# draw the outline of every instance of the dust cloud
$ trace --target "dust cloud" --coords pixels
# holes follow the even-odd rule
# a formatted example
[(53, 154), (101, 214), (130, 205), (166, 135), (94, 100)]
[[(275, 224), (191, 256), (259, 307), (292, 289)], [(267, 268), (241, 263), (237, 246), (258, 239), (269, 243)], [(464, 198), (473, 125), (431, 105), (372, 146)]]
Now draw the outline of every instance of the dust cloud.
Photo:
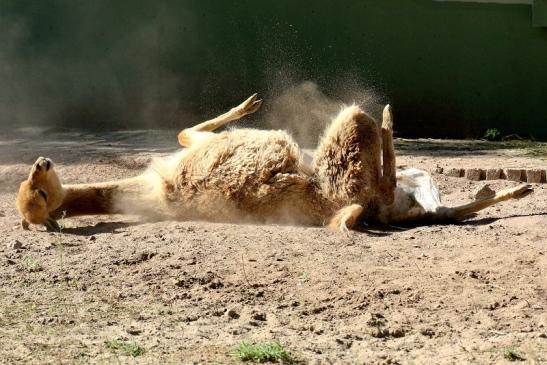
[(275, 129), (283, 129), (288, 131), (303, 148), (315, 148), (322, 133), (326, 127), (344, 106), (355, 104), (360, 106), (379, 121), (381, 111), (380, 96), (373, 89), (368, 89), (349, 79), (345, 79), (335, 84), (334, 93), (337, 97), (330, 97), (321, 91), (318, 85), (311, 81), (305, 81), (287, 88), (271, 100), (264, 117), (264, 123), (267, 127)]

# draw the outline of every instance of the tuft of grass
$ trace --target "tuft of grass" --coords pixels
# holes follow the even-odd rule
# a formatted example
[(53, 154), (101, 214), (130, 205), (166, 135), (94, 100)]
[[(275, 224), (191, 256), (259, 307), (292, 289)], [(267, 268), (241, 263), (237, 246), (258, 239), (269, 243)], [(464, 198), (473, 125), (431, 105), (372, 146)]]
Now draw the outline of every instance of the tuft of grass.
[(26, 256), (22, 261), (23, 267), (29, 272), (34, 272), (43, 271), (43, 267), (39, 260), (32, 258), (34, 257)]
[(506, 347), (503, 352), (504, 358), (510, 361), (525, 361), (526, 359), (523, 353), (521, 353), (518, 349), (511, 347)]
[(487, 129), (483, 137), (483, 139), (490, 141), (495, 141), (499, 139), (501, 135), (501, 133), (499, 129), (495, 128), (490, 128), (488, 129)]
[(130, 342), (121, 340), (113, 340), (109, 341), (105, 341), (105, 345), (107, 349), (114, 350), (122, 350), (125, 354), (133, 357), (137, 357), (142, 355), (145, 353), (145, 349), (139, 345), (134, 342)]
[(233, 353), (234, 357), (242, 361), (249, 361), (262, 363), (267, 362), (278, 362), (290, 364), (294, 362), (293, 358), (287, 350), (281, 345), (279, 341), (275, 341), (264, 344), (250, 344), (249, 342), (243, 341)]

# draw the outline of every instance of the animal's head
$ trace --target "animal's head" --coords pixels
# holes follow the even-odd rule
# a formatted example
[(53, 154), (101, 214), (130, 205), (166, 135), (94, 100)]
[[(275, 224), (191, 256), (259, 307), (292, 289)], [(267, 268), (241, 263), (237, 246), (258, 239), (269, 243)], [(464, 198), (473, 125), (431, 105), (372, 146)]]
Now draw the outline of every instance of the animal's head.
[(59, 226), (49, 214), (61, 205), (63, 198), (63, 190), (59, 179), (53, 167), (53, 162), (47, 158), (39, 157), (32, 167), (28, 178), (21, 183), (17, 197), (16, 204), (19, 211), (23, 219), (22, 223), (24, 228), (28, 228), (28, 223), (45, 225), (48, 229), (57, 230)]

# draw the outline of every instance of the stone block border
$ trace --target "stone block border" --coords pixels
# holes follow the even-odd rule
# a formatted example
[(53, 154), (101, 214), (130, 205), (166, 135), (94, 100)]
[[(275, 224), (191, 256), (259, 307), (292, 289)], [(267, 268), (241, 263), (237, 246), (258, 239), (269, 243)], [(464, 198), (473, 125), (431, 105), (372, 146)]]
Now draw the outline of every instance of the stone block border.
[(490, 180), (496, 180), (501, 179), (513, 181), (533, 183), (547, 183), (547, 173), (546, 169), (516, 169), (512, 168), (508, 169), (484, 169), (472, 168), (468, 169), (454, 168), (449, 169), (444, 169), (446, 176), (457, 177), (464, 177), (471, 181)]

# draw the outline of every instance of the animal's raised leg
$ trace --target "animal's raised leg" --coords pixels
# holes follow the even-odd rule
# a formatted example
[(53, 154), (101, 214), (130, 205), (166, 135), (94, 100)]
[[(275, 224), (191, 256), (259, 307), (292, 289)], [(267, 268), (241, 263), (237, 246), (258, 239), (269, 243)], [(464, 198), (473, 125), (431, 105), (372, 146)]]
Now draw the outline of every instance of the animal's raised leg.
[(178, 141), (181, 146), (186, 147), (190, 147), (199, 143), (215, 134), (211, 132), (197, 131), (190, 129), (185, 129), (178, 134)]
[(355, 105), (345, 109), (337, 116), (328, 128), (320, 143), (315, 156), (315, 175), (318, 181), (321, 193), (327, 200), (331, 202), (336, 213), (329, 223), (330, 226), (338, 224), (340, 229), (344, 231), (344, 225), (349, 228), (356, 219), (348, 220), (339, 219), (338, 217), (344, 217), (347, 209), (353, 212), (352, 217), (359, 211), (355, 208), (350, 207), (354, 205), (362, 206), (359, 214), (367, 209), (372, 203), (382, 199), (381, 184), (380, 180), (382, 176), (381, 165), (381, 138), (377, 122)]
[(382, 152), (383, 160), (382, 158), (383, 175), (381, 179), (381, 191), (384, 199), (383, 203), (388, 205), (393, 203), (394, 199), (394, 194), (396, 186), (396, 160), (393, 139), (393, 116), (390, 104), (385, 106), (383, 113), (383, 118), (381, 131), (382, 141)]
[(257, 100), (257, 94), (254, 94), (236, 107), (225, 113), (210, 120), (201, 123), (193, 127), (182, 130), (178, 135), (179, 144), (185, 147), (189, 147), (194, 143), (199, 142), (199, 140), (207, 137), (196, 132), (211, 132), (232, 121), (238, 120), (245, 116), (256, 112), (260, 107), (262, 103), (262, 100)]
[(443, 208), (439, 213), (441, 214), (436, 218), (442, 219), (457, 220), (461, 220), (483, 209), (503, 201), (511, 199), (519, 199), (524, 197), (533, 192), (533, 190), (530, 185), (524, 184), (514, 188), (505, 189), (497, 193), (494, 197), (476, 201), (460, 206), (448, 208)]

